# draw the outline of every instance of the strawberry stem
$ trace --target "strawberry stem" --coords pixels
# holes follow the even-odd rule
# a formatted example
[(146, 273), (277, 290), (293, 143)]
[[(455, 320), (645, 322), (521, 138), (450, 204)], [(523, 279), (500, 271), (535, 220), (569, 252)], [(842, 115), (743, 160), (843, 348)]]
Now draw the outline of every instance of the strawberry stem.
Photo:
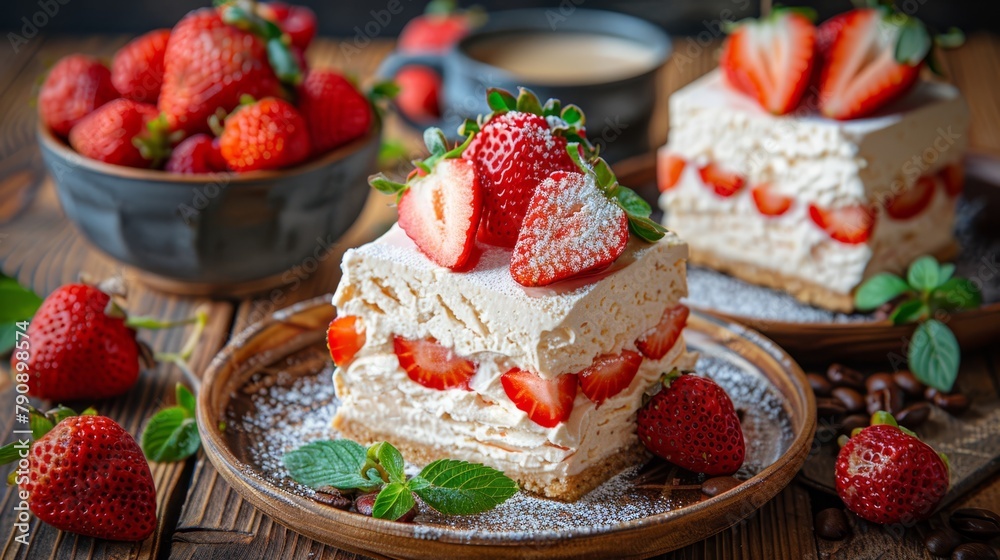
[(171, 363), (178, 367), (195, 392), (199, 389), (201, 380), (196, 376), (190, 368), (187, 362), (190, 358), (199, 341), (207, 323), (207, 313), (203, 310), (199, 310), (194, 318), (195, 327), (182, 349), (179, 353), (156, 353), (154, 357), (156, 361), (164, 363)]

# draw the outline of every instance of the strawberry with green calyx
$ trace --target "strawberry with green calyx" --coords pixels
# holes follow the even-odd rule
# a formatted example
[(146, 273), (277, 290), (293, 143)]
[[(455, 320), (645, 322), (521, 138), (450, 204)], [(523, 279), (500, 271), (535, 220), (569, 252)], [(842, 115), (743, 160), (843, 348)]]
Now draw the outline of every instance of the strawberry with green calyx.
[(172, 144), (180, 139), (180, 135), (169, 130), (165, 116), (158, 114), (155, 106), (123, 98), (119, 98), (105, 104), (82, 119), (69, 131), (69, 144), (83, 156), (110, 164), (141, 168), (157, 168), (170, 156)]
[(483, 193), (472, 163), (460, 157), (473, 139), (471, 134), (463, 144), (450, 149), (441, 129), (429, 128), (423, 136), (431, 156), (421, 161), (414, 161), (415, 168), (404, 183), (393, 182), (382, 173), (369, 177), (369, 184), (380, 192), (395, 196), (398, 205), (399, 225), (426, 256), (439, 265), (453, 269), (460, 269), (468, 262), (475, 244), (475, 235), (481, 218)]
[(27, 459), (27, 468), (20, 468), (12, 473), (14, 481), (27, 496), (29, 510), (42, 521), (60, 530), (97, 538), (122, 541), (142, 541), (152, 534), (156, 526), (156, 491), (148, 463), (132, 436), (114, 421), (89, 409), (80, 416), (63, 406), (44, 414), (32, 409), (29, 413), (34, 442), (27, 451), (20, 441), (0, 448), (0, 464)]
[(302, 82), (303, 72), (297, 57), (291, 49), (292, 39), (277, 23), (258, 14), (254, 6), (255, 2), (242, 0), (231, 0), (221, 2), (218, 6), (223, 22), (249, 32), (265, 41), (267, 58), (272, 69), (281, 82), (293, 87)]
[(219, 139), (219, 150), (228, 167), (237, 172), (276, 169), (294, 166), (308, 158), (311, 153), (310, 137), (305, 119), (296, 107), (283, 99), (268, 97), (255, 101), (249, 96), (243, 96), (240, 106), (225, 118), (224, 127)]
[(739, 470), (745, 458), (745, 441), (740, 422), (730, 398), (720, 386), (710, 379), (692, 374), (683, 374), (676, 368), (663, 376), (660, 383), (653, 388), (657, 391), (637, 413), (637, 432), (640, 440), (648, 450), (674, 464), (694, 472), (715, 476), (731, 475)]
[(914, 523), (930, 516), (943, 498), (949, 488), (949, 467), (947, 457), (935, 451), (912, 432), (898, 425), (890, 413), (880, 411), (873, 415), (869, 427), (856, 429), (850, 438), (843, 437), (835, 468), (837, 494), (851, 511), (869, 521), (881, 524)]

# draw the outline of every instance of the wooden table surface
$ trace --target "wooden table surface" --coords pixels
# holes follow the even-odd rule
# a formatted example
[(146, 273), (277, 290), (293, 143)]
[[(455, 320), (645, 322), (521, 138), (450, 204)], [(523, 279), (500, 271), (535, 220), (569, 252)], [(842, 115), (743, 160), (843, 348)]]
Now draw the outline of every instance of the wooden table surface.
[[(0, 67), (0, 270), (43, 295), (85, 273), (96, 278), (119, 275), (130, 281), (130, 312), (170, 318), (188, 317), (198, 306), (208, 306), (211, 320), (191, 362), (198, 373), (233, 334), (277, 308), (332, 291), (338, 279), (340, 255), (345, 248), (364, 242), (364, 226), (355, 227), (335, 246), (319, 268), (294, 289), (283, 289), (277, 297), (219, 300), (178, 297), (153, 290), (139, 283), (127, 269), (93, 249), (63, 216), (50, 179), (44, 173), (34, 136), (36, 119), (33, 101), (43, 71), (64, 54), (82, 52), (108, 57), (129, 37), (34, 37)], [(256, 511), (223, 481), (202, 454), (183, 463), (150, 463), (158, 494), (159, 527), (152, 537), (138, 544), (113, 543), (57, 531), (33, 519), (29, 547), (13, 542), (15, 492), (9, 487), (0, 488), (0, 558), (226, 559), (348, 559), (361, 557), (311, 541)], [(831, 503), (831, 499), (794, 483), (745, 522), (700, 543), (664, 556), (671, 559), (930, 558), (921, 545), (916, 529), (899, 536), (877, 528), (861, 528), (850, 542), (830, 543), (813, 537), (812, 512)], [(946, 56), (946, 71), (967, 97), (974, 117), (970, 143), (976, 151), (1000, 155), (1000, 79), (1000, 37), (979, 34)], [(125, 396), (98, 404), (101, 412), (117, 419), (131, 434), (138, 435), (150, 415), (163, 404), (172, 404), (173, 387), (182, 377), (175, 367), (162, 365), (143, 373), (136, 387)], [(681, 37), (675, 44), (676, 54), (662, 71), (660, 106), (655, 117), (654, 138), (661, 144), (666, 135), (665, 95), (714, 67), (718, 43), (706, 48)], [(312, 65), (332, 65), (366, 78), (393, 45), (375, 40), (345, 61), (338, 41), (320, 40), (309, 52)], [(963, 370), (984, 370), (995, 379), (1000, 368), (1000, 345), (964, 356)], [(1000, 510), (1000, 475), (959, 502)], [(156, 350), (178, 349), (188, 334), (185, 328), (141, 334)], [(370, 224), (373, 216), (384, 215), (384, 201), (372, 196), (360, 222)], [(0, 414), (0, 434), (5, 442), (13, 427), (13, 412)], [(13, 391), (6, 375), (0, 383), (0, 403), (13, 403)], [(415, 138), (390, 118), (386, 134)]]

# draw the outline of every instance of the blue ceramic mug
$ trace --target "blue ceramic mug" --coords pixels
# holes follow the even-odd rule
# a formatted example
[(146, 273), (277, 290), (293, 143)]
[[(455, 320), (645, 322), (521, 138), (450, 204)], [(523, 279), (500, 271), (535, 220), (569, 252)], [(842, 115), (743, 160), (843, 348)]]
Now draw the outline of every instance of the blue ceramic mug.
[(442, 119), (434, 124), (453, 137), (464, 120), (489, 111), (485, 100), (487, 88), (498, 87), (515, 92), (520, 85), (532, 90), (543, 100), (552, 97), (580, 106), (585, 112), (588, 138), (612, 161), (650, 151), (649, 124), (656, 97), (656, 73), (666, 61), (671, 51), (669, 38), (660, 28), (644, 20), (620, 13), (576, 8), (570, 2), (559, 8), (515, 10), (490, 13), (486, 22), (444, 54), (392, 53), (382, 64), (378, 72), (381, 78), (390, 78), (406, 65), (421, 64), (435, 68), (443, 77)]

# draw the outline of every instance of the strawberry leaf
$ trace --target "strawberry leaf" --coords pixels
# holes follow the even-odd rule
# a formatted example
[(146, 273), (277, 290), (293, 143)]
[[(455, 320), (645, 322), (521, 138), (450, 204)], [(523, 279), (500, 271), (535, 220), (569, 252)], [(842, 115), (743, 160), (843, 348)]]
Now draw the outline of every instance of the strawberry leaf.
[(442, 154), (447, 151), (447, 140), (442, 130), (435, 127), (430, 127), (425, 130), (423, 136), (424, 142), (428, 149), (429, 153), (433, 155)]
[(382, 173), (369, 176), (368, 181), (371, 186), (381, 193), (395, 196), (397, 203), (404, 193), (407, 189), (408, 185), (392, 181)]
[(12, 442), (1, 447), (0, 448), (0, 465), (4, 465), (15, 462), (21, 458), (20, 451), (23, 447), (17, 442)]
[(571, 125), (576, 125), (583, 126), (585, 123), (585, 116), (581, 109), (575, 105), (571, 104), (564, 107), (560, 115), (562, 119)]
[(174, 406), (160, 410), (149, 421), (141, 437), (141, 446), (144, 453), (149, 460), (160, 462), (174, 462), (183, 460), (197, 452), (201, 443), (193, 413), (181, 406)]
[(919, 258), (910, 265), (907, 275), (907, 281), (914, 289), (925, 293), (935, 288), (939, 285), (940, 275), (939, 265), (934, 257), (925, 255)]
[(516, 110), (517, 106), (517, 99), (509, 92), (505, 90), (497, 88), (490, 88), (487, 92), (487, 105), (496, 113), (504, 113), (508, 111)]
[(55, 426), (67, 418), (78, 415), (74, 410), (63, 405), (59, 405), (55, 408), (48, 411), (45, 415)]
[(467, 515), (489, 510), (504, 502), (518, 491), (518, 484), (496, 469), (478, 464), (446, 459), (432, 462), (421, 471), (418, 481), (411, 487), (429, 506), (444, 514), (451, 515)]
[(619, 186), (615, 194), (619, 205), (630, 217), (644, 218), (648, 218), (652, 211), (650, 205), (640, 196), (632, 190), (626, 187)]
[(521, 87), (516, 102), (516, 110), (522, 112), (538, 115), (543, 115), (543, 109), (537, 96), (529, 89)]
[(341, 490), (354, 489), (371, 489), (380, 486), (377, 473), (374, 477), (362, 475), (362, 468), (366, 461), (366, 448), (350, 440), (336, 440), (334, 441), (319, 441), (308, 444), (285, 454), (283, 461), (291, 476), (295, 481), (312, 488), (331, 486)]
[(298, 61), (289, 48), (280, 38), (272, 38), (267, 41), (266, 48), (269, 63), (275, 74), (282, 83), (297, 87), (302, 81), (303, 77), (302, 71), (299, 65)]
[(960, 361), (960, 351), (957, 340), (951, 330), (944, 324), (934, 319), (930, 319), (918, 326), (910, 342), (908, 350), (908, 365), (916, 377), (924, 383), (939, 390), (947, 392), (951, 390), (957, 377)]
[(866, 311), (875, 309), (910, 290), (910, 286), (899, 276), (889, 273), (880, 273), (868, 279), (860, 286), (855, 294), (855, 305), (859, 310)]
[(630, 229), (635, 235), (648, 242), (655, 242), (663, 238), (667, 230), (660, 224), (646, 217), (631, 216), (628, 216)]
[(907, 16), (900, 28), (899, 34), (895, 48), (894, 55), (897, 62), (914, 66), (920, 64), (927, 56), (933, 44), (929, 33), (926, 27), (919, 19)]
[(404, 482), (394, 482), (387, 485), (379, 492), (374, 503), (372, 511), (372, 516), (380, 519), (395, 520), (401, 517), (416, 505), (411, 491)]
[(542, 108), (542, 115), (547, 117), (552, 116), (560, 116), (561, 114), (562, 108), (560, 100), (552, 98), (550, 98), (545, 103)]
[(33, 439), (37, 441), (54, 428), (55, 423), (40, 412), (33, 409), (29, 414), (29, 423)]

